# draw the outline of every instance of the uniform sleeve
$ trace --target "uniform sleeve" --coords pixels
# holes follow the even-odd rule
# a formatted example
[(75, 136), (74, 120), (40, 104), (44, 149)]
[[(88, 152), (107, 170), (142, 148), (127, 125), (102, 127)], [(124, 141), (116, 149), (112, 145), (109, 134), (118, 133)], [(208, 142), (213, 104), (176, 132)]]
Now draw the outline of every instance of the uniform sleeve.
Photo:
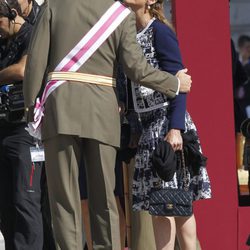
[[(159, 22), (155, 22), (154, 30), (155, 38), (154, 42), (158, 61), (159, 61), (159, 65), (162, 70), (175, 74), (180, 70), (184, 68), (182, 63), (182, 59), (177, 39), (175, 34), (169, 27), (164, 24)], [(186, 94), (181, 93), (170, 101), (169, 112), (169, 119), (170, 123), (169, 125), (169, 129), (176, 129), (185, 130), (185, 123), (186, 101)]]
[(119, 59), (127, 76), (133, 81), (145, 86), (153, 89), (165, 94), (170, 98), (175, 97), (177, 91), (178, 85), (178, 81), (176, 77), (166, 72), (162, 72), (153, 68), (149, 65), (144, 57), (141, 49), (136, 40), (136, 32), (135, 17), (132, 12), (123, 24), (123, 28), (120, 40), (119, 55)]
[(41, 89), (45, 72), (46, 72), (48, 58), (49, 54), (50, 34), (50, 13), (48, 4), (47, 0), (42, 11), (42, 12), (34, 27), (29, 46), (27, 62), (25, 71), (25, 75), (23, 85), (24, 98), (25, 102), (25, 107), (29, 107), (34, 105), (36, 97)]

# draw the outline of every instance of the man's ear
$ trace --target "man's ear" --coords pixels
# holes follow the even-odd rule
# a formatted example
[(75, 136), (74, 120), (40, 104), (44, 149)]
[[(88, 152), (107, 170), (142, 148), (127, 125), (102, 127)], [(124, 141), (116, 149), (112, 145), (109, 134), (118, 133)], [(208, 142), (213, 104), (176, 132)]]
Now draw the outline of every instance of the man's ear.
[(17, 17), (18, 13), (16, 9), (12, 8), (10, 11), (10, 19), (13, 20)]

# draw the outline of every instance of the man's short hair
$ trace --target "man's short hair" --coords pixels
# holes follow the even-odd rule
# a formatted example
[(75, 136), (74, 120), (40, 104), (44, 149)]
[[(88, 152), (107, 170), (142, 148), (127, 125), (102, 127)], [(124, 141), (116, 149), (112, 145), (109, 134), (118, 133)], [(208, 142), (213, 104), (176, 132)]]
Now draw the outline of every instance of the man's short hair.
[(238, 47), (241, 48), (245, 45), (246, 42), (250, 42), (250, 36), (246, 35), (241, 35), (238, 39)]

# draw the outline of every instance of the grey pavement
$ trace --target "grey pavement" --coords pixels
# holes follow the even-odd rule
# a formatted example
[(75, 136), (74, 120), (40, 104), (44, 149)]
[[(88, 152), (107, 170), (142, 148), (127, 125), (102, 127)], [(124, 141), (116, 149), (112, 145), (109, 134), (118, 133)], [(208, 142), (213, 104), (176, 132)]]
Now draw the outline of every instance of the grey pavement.
[(4, 241), (3, 237), (0, 231), (0, 250), (5, 250)]

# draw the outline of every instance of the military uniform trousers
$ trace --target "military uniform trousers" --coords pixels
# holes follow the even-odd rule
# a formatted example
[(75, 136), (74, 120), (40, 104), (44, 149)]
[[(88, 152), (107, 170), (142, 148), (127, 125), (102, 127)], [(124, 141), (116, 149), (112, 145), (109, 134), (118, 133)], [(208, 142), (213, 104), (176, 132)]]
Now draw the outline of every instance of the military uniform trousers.
[(41, 182), (40, 184), (42, 168), (40, 163), (31, 163), (30, 147), (34, 145), (32, 138), (25, 129), (26, 124), (22, 123), (17, 124), (5, 124), (4, 126), (0, 126), (0, 221), (1, 219), (0, 228), (5, 240), (5, 246), (6, 250), (42, 250), (43, 246), (43, 226), (41, 208)]
[(86, 171), (90, 216), (93, 245), (94, 250), (120, 250), (119, 218), (114, 195), (115, 180), (114, 171), (116, 153), (116, 149), (112, 146), (105, 144), (93, 139), (80, 138), (79, 136), (64, 135), (60, 134), (57, 136), (44, 140), (47, 179), (54, 234), (56, 242), (56, 248), (59, 250), (78, 250), (83, 249), (82, 242), (82, 225), (80, 195), (78, 177), (79, 167), (83, 157)]

